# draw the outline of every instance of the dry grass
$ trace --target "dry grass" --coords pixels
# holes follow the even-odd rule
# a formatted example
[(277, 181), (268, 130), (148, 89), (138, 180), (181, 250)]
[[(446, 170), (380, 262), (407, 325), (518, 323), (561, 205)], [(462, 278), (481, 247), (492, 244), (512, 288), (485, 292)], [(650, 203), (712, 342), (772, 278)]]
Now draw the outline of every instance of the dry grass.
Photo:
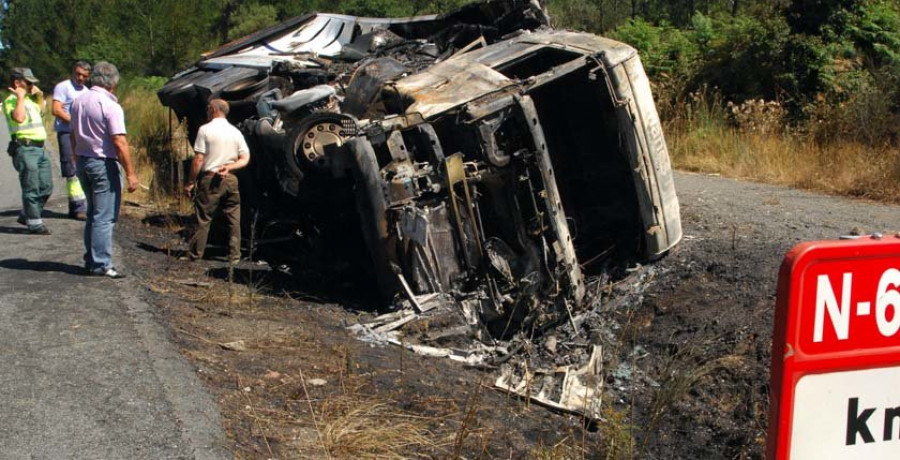
[[(222, 410), (238, 416), (225, 425), (227, 430), (248, 429), (249, 433), (234, 436), (241, 446), (235, 458), (333, 459), (394, 459), (447, 458), (455, 437), (449, 433), (437, 433), (431, 430), (461, 416), (453, 408), (442, 405), (434, 416), (417, 414), (401, 408), (405, 405), (402, 399), (376, 394), (371, 385), (371, 375), (357, 373), (356, 357), (344, 346), (322, 347), (318, 334), (304, 324), (274, 320), (266, 315), (281, 308), (288, 312), (296, 309), (296, 304), (286, 308), (281, 298), (254, 293), (259, 287), (217, 280), (203, 280), (210, 285), (186, 286), (183, 278), (165, 276), (154, 279), (154, 292), (171, 294), (187, 300), (191, 315), (199, 315), (205, 320), (174, 327), (181, 336), (199, 341), (184, 353), (208, 371), (219, 374)], [(226, 349), (223, 343), (241, 340), (244, 346), (240, 350)], [(317, 383), (311, 377), (327, 378), (327, 382)]]
[[(312, 387), (301, 371), (299, 375), (283, 375), (277, 381), (259, 382), (248, 391), (250, 383), (240, 382), (236, 391), (231, 394), (244, 409), (243, 419), (251, 421), (256, 438), (263, 440), (268, 454), (275, 452), (279, 458), (328, 459), (389, 459), (434, 458), (435, 452), (445, 452), (452, 442), (451, 438), (437, 435), (429, 430), (428, 426), (440, 425), (440, 418), (420, 416), (400, 410), (396, 401), (371, 396), (365, 391), (366, 387), (351, 377), (338, 393), (332, 393), (322, 396), (323, 391)], [(274, 394), (291, 394), (296, 396), (284, 401), (284, 405), (277, 407), (265, 399)]]
[(550, 446), (539, 446), (533, 449), (529, 453), (528, 458), (539, 460), (581, 460), (589, 457), (587, 452), (576, 445), (578, 442), (570, 437), (564, 437), (561, 441), (554, 445)]
[(411, 452), (418, 450), (425, 452), (431, 452), (440, 447), (435, 440), (436, 436), (424, 428), (420, 417), (395, 412), (392, 404), (350, 397), (328, 399), (321, 406), (319, 417), (321, 417), (320, 428), (323, 447), (332, 458), (352, 458), (397, 459), (409, 458)]
[[(225, 404), (243, 408), (241, 418), (243, 422), (251, 424), (252, 437), (259, 442), (262, 456), (250, 455), (246, 458), (331, 459), (389, 459), (434, 458), (435, 452), (445, 452), (451, 440), (431, 432), (426, 426), (439, 424), (438, 419), (419, 416), (398, 410), (398, 402), (371, 397), (360, 390), (316, 397), (321, 393), (320, 389), (315, 390), (300, 376), (281, 375), (278, 379), (264, 382), (243, 380), (238, 375), (236, 388), (225, 397)], [(289, 394), (289, 388), (296, 399), (285, 399), (283, 405), (273, 405), (269, 398), (275, 394)], [(219, 360), (206, 355), (203, 360), (213, 364)], [(193, 354), (192, 359), (202, 358)]]
[[(715, 174), (819, 191), (834, 194), (859, 197), (888, 202), (900, 202), (900, 150), (889, 145), (874, 146), (855, 140), (841, 140), (832, 138), (826, 141), (817, 141), (815, 135), (805, 133), (816, 131), (814, 127), (804, 127), (800, 130), (784, 130), (781, 119), (771, 119), (771, 113), (743, 114), (731, 114), (728, 107), (714, 97), (698, 96), (683, 105), (676, 116), (666, 124), (666, 134), (673, 165), (678, 169)], [(736, 123), (736, 118), (755, 128), (750, 130)], [(770, 128), (777, 122), (779, 129)]]
[(604, 450), (602, 458), (607, 460), (622, 459), (630, 459), (637, 458), (636, 447), (636, 442), (634, 435), (636, 428), (632, 423), (633, 414), (618, 410), (608, 405), (603, 408), (603, 421), (600, 426)]
[(155, 93), (164, 83), (163, 79), (149, 78), (123, 82), (118, 93), (120, 102), (125, 112), (129, 133), (129, 141), (136, 170), (143, 186), (132, 196), (131, 200), (184, 207), (185, 201), (178, 184), (180, 163), (191, 155), (191, 151), (185, 128), (166, 107), (162, 106)]
[(676, 168), (700, 172), (721, 174), (728, 176), (815, 190), (836, 194), (862, 197), (891, 202), (900, 201), (900, 186), (897, 182), (899, 155), (896, 149), (875, 149), (856, 143), (820, 146), (812, 142), (782, 134), (765, 134), (741, 133), (736, 130), (725, 127), (707, 135), (701, 135), (695, 132), (683, 133), (677, 131), (668, 133), (672, 161)]

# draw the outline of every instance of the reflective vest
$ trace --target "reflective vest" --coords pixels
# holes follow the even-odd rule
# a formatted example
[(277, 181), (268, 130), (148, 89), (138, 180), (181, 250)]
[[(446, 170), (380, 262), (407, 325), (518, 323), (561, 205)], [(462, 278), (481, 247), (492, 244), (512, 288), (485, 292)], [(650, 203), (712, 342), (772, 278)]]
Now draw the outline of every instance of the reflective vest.
[(17, 103), (17, 96), (13, 94), (7, 97), (3, 103), (4, 107), (4, 111), (11, 136), (15, 138), (36, 141), (45, 141), (47, 137), (46, 130), (43, 123), (41, 107), (28, 96), (25, 100), (25, 106), (26, 118), (23, 123), (18, 123), (11, 117)]

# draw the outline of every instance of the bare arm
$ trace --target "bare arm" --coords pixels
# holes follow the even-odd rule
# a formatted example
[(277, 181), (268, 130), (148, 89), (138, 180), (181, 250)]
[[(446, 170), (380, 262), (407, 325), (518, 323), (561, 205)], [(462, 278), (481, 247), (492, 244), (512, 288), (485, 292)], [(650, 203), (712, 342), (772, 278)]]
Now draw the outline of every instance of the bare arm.
[(197, 178), (204, 161), (205, 155), (196, 151), (191, 164), (191, 170), (189, 180), (184, 186), (185, 192), (190, 196), (195, 186)]
[[(16, 105), (11, 115), (13, 120), (18, 123), (24, 123), (27, 119), (27, 114), (25, 106), (25, 99), (28, 94), (28, 90), (23, 86), (13, 88), (11, 87), (7, 89), (17, 96)], [(39, 105), (43, 115), (44, 105), (43, 93), (36, 85), (31, 87), (31, 95), (35, 98), (35, 103)]]
[(24, 99), (26, 94), (26, 89), (23, 87), (19, 87), (13, 88), (11, 87), (7, 89), (16, 95), (17, 98), (15, 107), (11, 114), (11, 118), (18, 123), (24, 123), (27, 117), (26, 116), (25, 103)]
[(118, 160), (124, 168), (128, 185), (128, 192), (134, 192), (139, 184), (130, 155), (130, 149), (128, 144), (126, 135), (121, 134), (112, 136), (113, 143), (117, 153)]
[(70, 114), (66, 113), (63, 106), (63, 102), (56, 100), (52, 100), (52, 114), (63, 122), (68, 123), (71, 121)]
[(26, 112), (25, 108), (24, 97), (19, 97), (21, 98), (17, 98), (16, 106), (12, 113), (12, 118), (18, 123), (24, 123), (26, 120)]

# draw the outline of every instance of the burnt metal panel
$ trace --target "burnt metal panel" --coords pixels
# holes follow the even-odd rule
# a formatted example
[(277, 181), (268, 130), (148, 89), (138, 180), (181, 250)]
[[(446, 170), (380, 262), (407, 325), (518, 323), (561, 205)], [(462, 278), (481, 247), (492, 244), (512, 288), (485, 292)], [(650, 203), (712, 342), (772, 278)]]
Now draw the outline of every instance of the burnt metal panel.
[[(461, 154), (453, 154), (445, 159), (446, 175), (450, 205), (453, 217), (458, 227), (458, 234), (461, 239), (465, 239), (471, 233), (475, 241), (462, 243), (464, 247), (473, 246), (478, 254), (472, 254), (467, 250), (463, 250), (469, 269), (475, 269), (481, 266), (480, 260), (482, 256), (482, 243), (478, 228), (475, 224), (477, 220), (474, 214), (474, 205), (468, 184)], [(458, 195), (455, 186), (461, 185), (462, 195)], [(464, 226), (467, 221), (470, 227), (470, 233)]]
[(305, 22), (317, 15), (314, 13), (310, 13), (292, 18), (228, 43), (216, 49), (205, 54), (204, 58), (213, 58), (233, 53), (242, 49), (252, 46), (257, 43), (270, 37), (276, 36)]
[(540, 44), (558, 47), (588, 55), (592, 55), (603, 51), (606, 67), (612, 67), (637, 55), (637, 51), (629, 45), (607, 38), (583, 32), (548, 30), (525, 32), (511, 40), (523, 43)]
[(427, 24), (432, 23), (436, 16), (431, 15), (405, 18), (367, 18), (344, 15), (310, 13), (289, 19), (283, 22), (234, 41), (206, 54), (204, 58), (209, 59), (236, 53), (250, 53), (267, 55), (292, 54), (308, 52), (322, 55), (335, 56), (340, 53), (340, 48), (351, 41), (357, 32), (365, 33), (395, 25), (422, 23)]
[(551, 227), (557, 239), (555, 243), (560, 263), (565, 269), (569, 284), (568, 288), (577, 307), (581, 305), (585, 290), (581, 268), (578, 262), (557, 186), (544, 134), (534, 105), (530, 97), (526, 95), (516, 99), (522, 111), (535, 144), (537, 160), (546, 192), (544, 196), (545, 205), (551, 214), (550, 219)]
[(628, 147), (642, 216), (646, 256), (653, 258), (661, 256), (681, 239), (682, 233), (678, 200), (675, 191), (673, 175), (668, 153), (659, 118), (652, 96), (650, 85), (639, 58), (636, 54), (627, 61), (607, 71), (617, 98), (626, 103), (617, 109), (622, 132)]
[(345, 98), (341, 108), (344, 112), (357, 117), (363, 117), (370, 108), (385, 83), (409, 71), (402, 63), (390, 58), (383, 57), (374, 59), (360, 66), (354, 73), (345, 90)]
[(403, 99), (413, 101), (406, 109), (407, 113), (419, 113), (427, 119), (457, 107), (492, 92), (499, 91), (515, 83), (499, 73), (484, 65), (461, 60), (449, 60), (437, 64), (419, 73), (395, 82), (391, 87)]

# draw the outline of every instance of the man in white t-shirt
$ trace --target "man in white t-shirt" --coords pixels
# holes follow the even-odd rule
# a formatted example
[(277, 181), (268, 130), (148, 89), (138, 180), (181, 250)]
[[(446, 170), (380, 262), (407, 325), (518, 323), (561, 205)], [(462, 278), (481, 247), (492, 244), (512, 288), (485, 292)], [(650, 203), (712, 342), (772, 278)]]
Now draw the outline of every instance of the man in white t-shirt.
[(192, 162), (190, 181), (185, 186), (185, 191), (194, 197), (197, 223), (197, 229), (191, 241), (189, 255), (192, 260), (202, 258), (205, 249), (213, 215), (220, 209), (226, 218), (229, 237), (229, 261), (233, 264), (240, 261), (240, 197), (237, 177), (230, 172), (244, 167), (249, 163), (250, 153), (242, 133), (225, 119), (229, 110), (228, 103), (221, 99), (214, 99), (209, 102), (207, 110), (211, 121), (200, 127), (194, 145), (195, 156)]
[(70, 139), (70, 109), (74, 100), (89, 90), (86, 83), (91, 73), (91, 65), (84, 61), (76, 61), (73, 66), (71, 78), (64, 80), (56, 85), (53, 93), (52, 112), (55, 117), (54, 127), (56, 132), (59, 148), (61, 172), (66, 181), (69, 201), (69, 216), (79, 220), (86, 220), (86, 198), (76, 173), (76, 166), (72, 151)]

